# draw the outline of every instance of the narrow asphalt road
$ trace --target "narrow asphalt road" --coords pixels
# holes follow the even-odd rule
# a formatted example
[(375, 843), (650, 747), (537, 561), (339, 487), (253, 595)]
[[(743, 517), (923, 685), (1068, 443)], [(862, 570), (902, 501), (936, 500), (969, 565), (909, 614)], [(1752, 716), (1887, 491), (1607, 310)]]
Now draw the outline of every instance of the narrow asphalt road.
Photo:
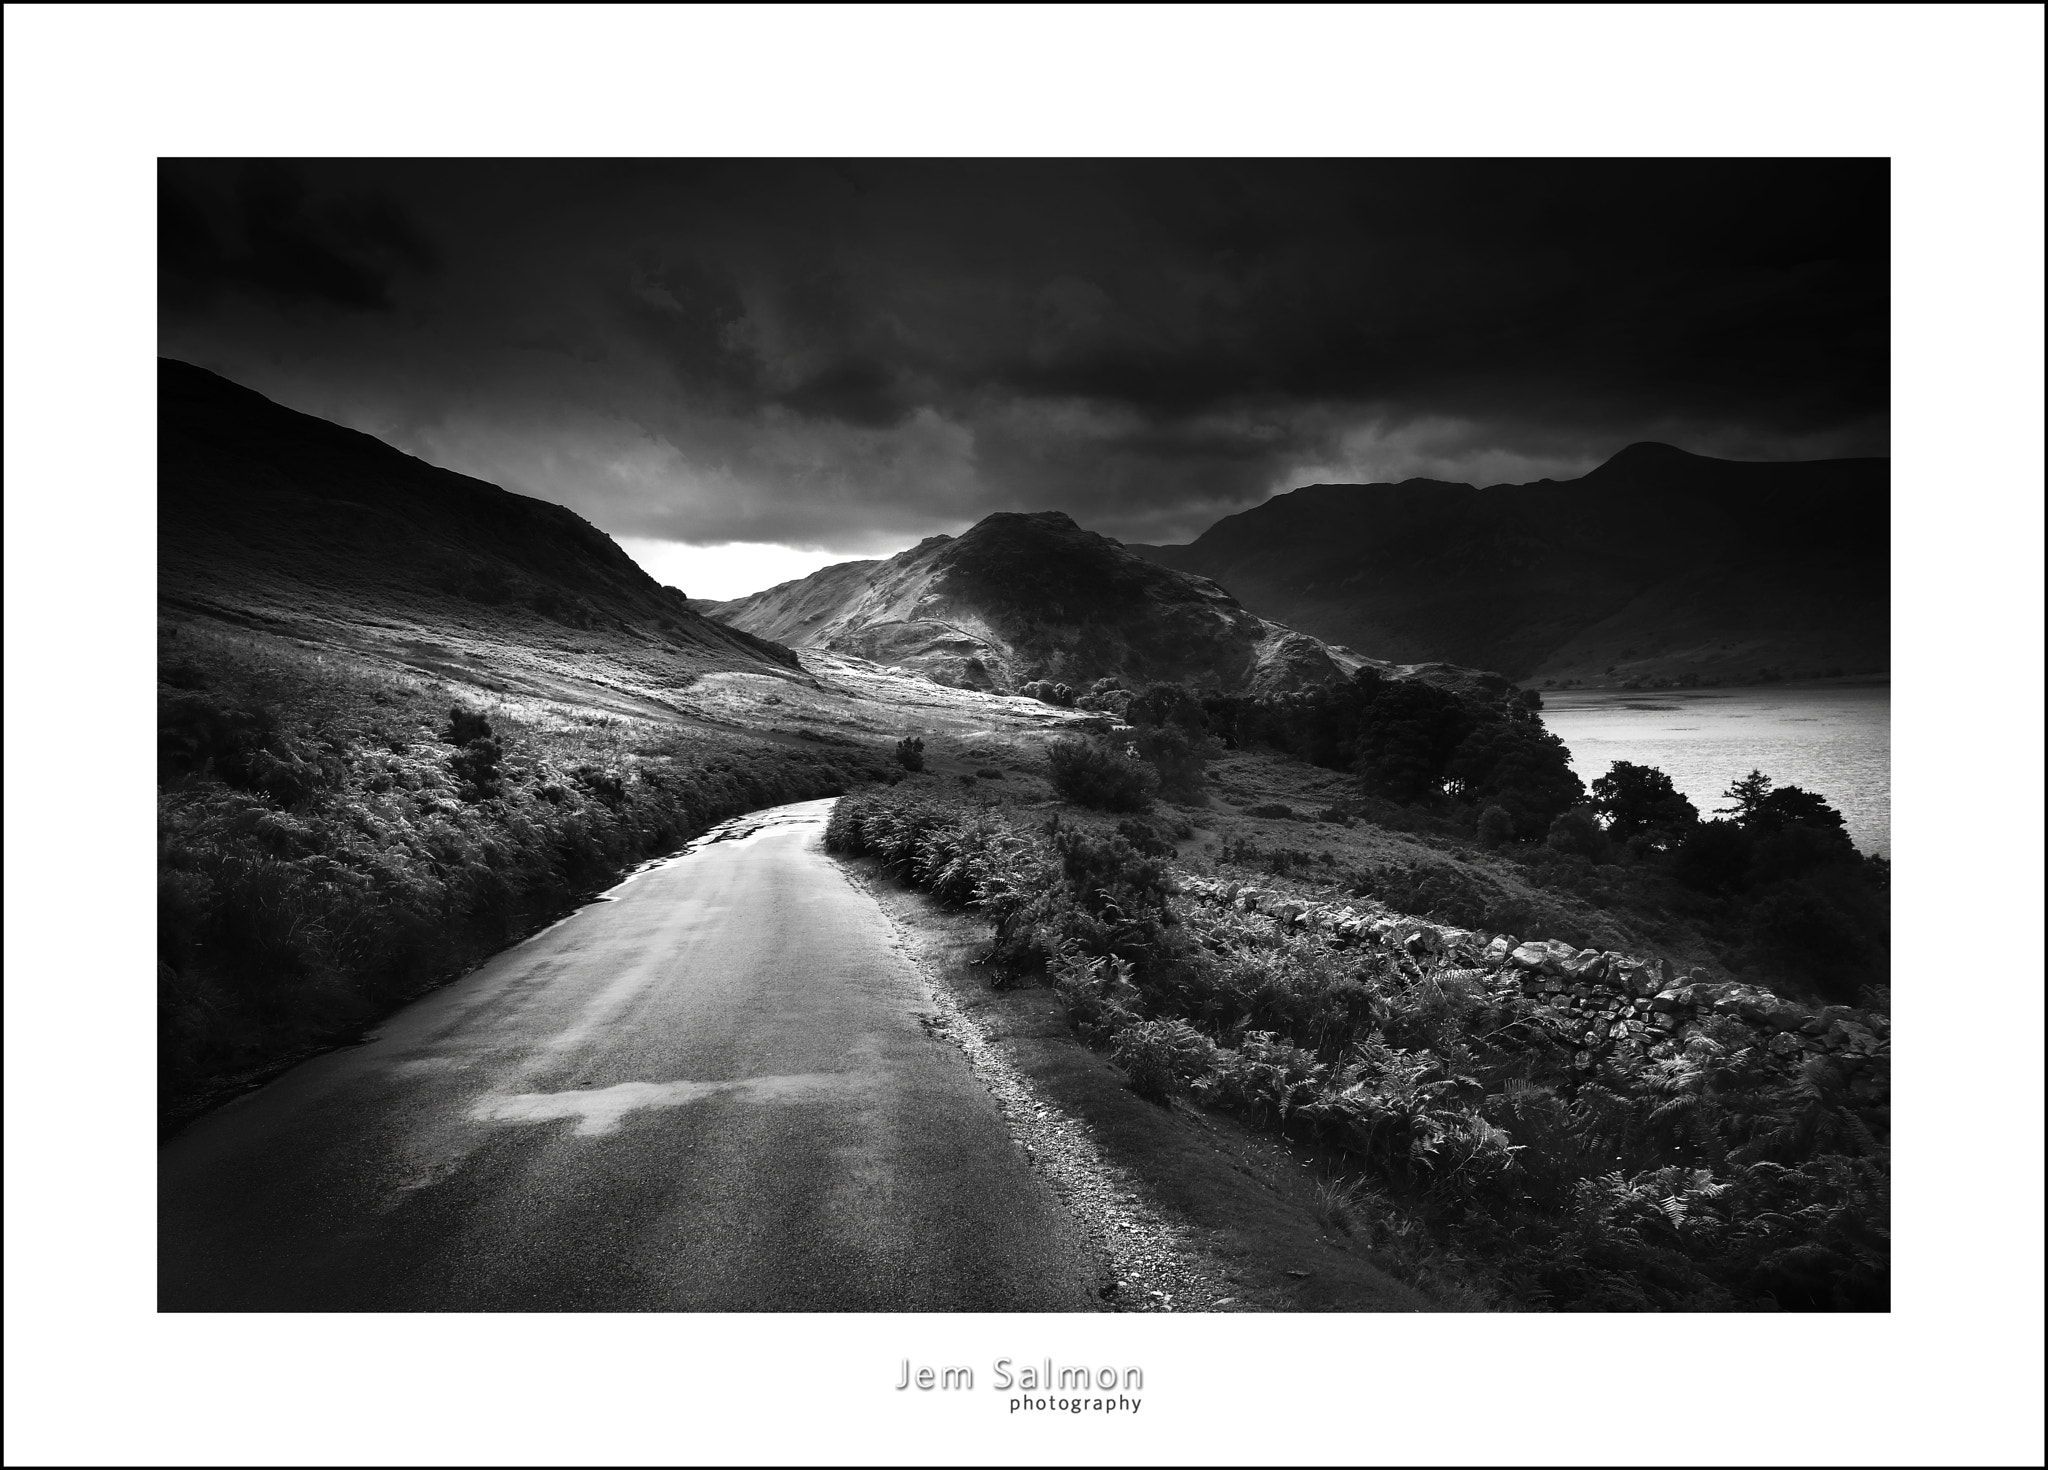
[(821, 850), (827, 800), (742, 817), (388, 1021), (369, 1043), (316, 1059), (185, 1129), (162, 1149), (158, 1176), (161, 1310), (664, 1310), (1057, 1311), (1089, 1308), (1094, 1258), (1076, 1225), (1024, 1158), (960, 1054), (920, 1025), (921, 983), (882, 912)]

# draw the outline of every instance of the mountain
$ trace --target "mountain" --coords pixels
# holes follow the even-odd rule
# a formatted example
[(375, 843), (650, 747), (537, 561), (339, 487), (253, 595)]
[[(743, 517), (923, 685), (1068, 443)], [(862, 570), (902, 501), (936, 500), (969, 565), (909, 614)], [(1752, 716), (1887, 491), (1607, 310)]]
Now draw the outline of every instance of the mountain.
[(608, 537), (570, 510), (426, 464), (368, 435), (290, 410), (193, 365), (159, 360), (159, 603), (170, 617), (198, 617), (291, 637), (303, 643), (380, 655), (425, 672), (453, 676), (508, 692), (566, 694), (626, 709), (666, 709), (666, 696), (709, 671), (797, 670), (791, 651), (706, 618), (678, 590), (657, 584)]
[(1333, 653), (1315, 639), (1252, 615), (1216, 583), (1145, 560), (1058, 512), (1004, 513), (989, 516), (958, 537), (935, 536), (890, 559), (844, 563), (716, 607), (713, 615), (736, 628), (800, 648), (819, 648), (916, 669), (945, 684), (1008, 690), (1041, 678), (1081, 687), (1107, 676), (1132, 685), (1169, 681), (1220, 689), (1288, 690), (1339, 676), (1365, 660)]
[(1311, 485), (1219, 521), (1189, 545), (1128, 548), (1160, 564), (1215, 579), (1260, 615), (1393, 660), (1434, 659), (1495, 670), (1515, 680), (1750, 679), (1884, 671), (1889, 669), (1889, 460), (1746, 463), (1712, 459), (1660, 444), (1633, 444), (1581, 479), (1488, 487), (1415, 479), (1393, 484)]

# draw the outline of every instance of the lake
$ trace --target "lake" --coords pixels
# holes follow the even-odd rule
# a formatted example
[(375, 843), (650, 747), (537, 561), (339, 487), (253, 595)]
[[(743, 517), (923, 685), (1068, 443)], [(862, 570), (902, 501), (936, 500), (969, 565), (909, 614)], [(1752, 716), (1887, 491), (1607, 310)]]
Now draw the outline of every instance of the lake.
[(1570, 747), (1574, 771), (1589, 784), (1618, 759), (1662, 769), (1706, 817), (1726, 803), (1720, 793), (1755, 767), (1779, 785), (1794, 785), (1820, 795), (1844, 815), (1851, 839), (1865, 852), (1889, 856), (1890, 688), (1764, 686), (1729, 690), (1605, 691), (1543, 691), (1545, 724)]

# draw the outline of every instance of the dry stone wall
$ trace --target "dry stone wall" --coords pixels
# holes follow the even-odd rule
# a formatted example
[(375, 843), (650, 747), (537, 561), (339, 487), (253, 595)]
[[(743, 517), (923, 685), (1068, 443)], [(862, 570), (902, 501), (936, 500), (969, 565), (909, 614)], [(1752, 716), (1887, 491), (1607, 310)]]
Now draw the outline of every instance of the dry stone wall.
[(1889, 1021), (1882, 1013), (1838, 1005), (1811, 1008), (1748, 984), (1712, 981), (1701, 969), (1679, 976), (1667, 960), (1576, 948), (1561, 941), (1479, 933), (1399, 914), (1369, 900), (1325, 905), (1262, 887), (1184, 875), (1178, 880), (1183, 894), (1198, 901), (1266, 916), (1275, 923), (1318, 932), (1333, 946), (1381, 949), (1408, 956), (1419, 975), (1456, 973), (1488, 983), (1502, 998), (1516, 992), (1530, 1002), (1535, 1015), (1558, 1039), (1575, 1047), (1575, 1065), (1590, 1071), (1603, 1056), (1619, 1052), (1661, 1058), (1675, 1055), (1688, 1037), (1715, 1017), (1734, 1022), (1754, 1033), (1754, 1044), (1788, 1072), (1809, 1056), (1832, 1056), (1853, 1079), (1852, 1090), (1870, 1097), (1889, 1065)]

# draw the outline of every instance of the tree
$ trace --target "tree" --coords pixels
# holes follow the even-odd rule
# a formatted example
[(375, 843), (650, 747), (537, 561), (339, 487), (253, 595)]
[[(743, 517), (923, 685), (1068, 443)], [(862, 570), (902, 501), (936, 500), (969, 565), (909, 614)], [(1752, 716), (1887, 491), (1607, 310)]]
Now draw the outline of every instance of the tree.
[(1157, 773), (1159, 791), (1169, 799), (1192, 804), (1202, 802), (1204, 795), (1206, 761), (1210, 752), (1210, 742), (1177, 725), (1147, 725), (1138, 727), (1132, 735), (1132, 745), (1140, 758), (1151, 765)]
[(1723, 797), (1732, 801), (1734, 805), (1716, 809), (1716, 815), (1734, 815), (1739, 823), (1746, 824), (1751, 815), (1760, 807), (1772, 789), (1772, 780), (1754, 767), (1747, 776), (1735, 782), (1723, 793)]
[(1201, 699), (1183, 685), (1161, 682), (1132, 698), (1125, 716), (1135, 726), (1176, 726), (1197, 737), (1208, 734), (1210, 721)]
[(1557, 816), (1551, 824), (1546, 835), (1547, 844), (1551, 849), (1595, 860), (1604, 852), (1608, 841), (1589, 807), (1576, 806)]
[(1490, 805), (1482, 811), (1477, 821), (1476, 836), (1483, 847), (1491, 849), (1514, 838), (1516, 829), (1512, 814), (1499, 805)]
[(1748, 816), (1745, 824), (1760, 835), (1770, 835), (1796, 827), (1809, 828), (1822, 833), (1840, 834), (1846, 841), (1845, 818), (1819, 795), (1788, 785), (1769, 792)]
[(1732, 890), (1743, 882), (1749, 869), (1754, 843), (1738, 822), (1711, 819), (1698, 823), (1687, 836), (1676, 854), (1674, 872), (1681, 883), (1706, 892)]
[(1459, 799), (1503, 808), (1512, 820), (1515, 835), (1525, 840), (1544, 836), (1556, 818), (1584, 800), (1584, 788), (1569, 764), (1569, 752), (1560, 739), (1539, 723), (1502, 720), (1478, 726), (1460, 742), (1447, 763), (1448, 790)]
[(1640, 834), (1653, 837), (1659, 847), (1679, 841), (1700, 820), (1696, 806), (1676, 790), (1669, 776), (1656, 768), (1615, 760), (1608, 773), (1592, 782), (1593, 808), (1604, 818), (1610, 837), (1623, 842)]
[(1457, 696), (1417, 681), (1402, 680), (1383, 684), (1366, 705), (1360, 718), (1355, 769), (1371, 790), (1398, 802), (1413, 802), (1441, 794), (1450, 757), (1472, 727), (1472, 717)]
[(921, 737), (905, 737), (898, 742), (895, 748), (895, 759), (906, 771), (915, 772), (923, 770), (925, 765), (924, 743)]

